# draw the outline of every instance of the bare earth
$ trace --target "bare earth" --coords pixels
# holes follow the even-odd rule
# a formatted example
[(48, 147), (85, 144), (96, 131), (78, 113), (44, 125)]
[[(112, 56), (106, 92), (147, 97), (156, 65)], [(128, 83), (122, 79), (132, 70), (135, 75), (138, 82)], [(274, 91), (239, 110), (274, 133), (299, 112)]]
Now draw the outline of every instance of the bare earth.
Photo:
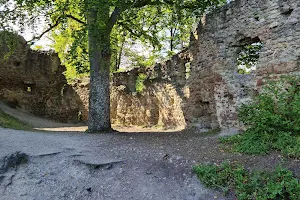
[(180, 200), (191, 199), (195, 200), (226, 199), (220, 192), (205, 188), (197, 179), (190, 168), (197, 163), (219, 163), (227, 159), (233, 162), (243, 163), (250, 169), (272, 169), (277, 164), (281, 163), (295, 172), (298, 177), (300, 173), (300, 160), (286, 160), (276, 153), (266, 156), (251, 156), (234, 153), (225, 152), (219, 147), (218, 135), (208, 135), (191, 131), (185, 131), (167, 130), (170, 132), (160, 132), (163, 130), (153, 129), (130, 128), (131, 134), (127, 128), (117, 127), (121, 132), (117, 132), (102, 134), (88, 134), (83, 132), (86, 128), (82, 126), (72, 126), (38, 118), (4, 106), (0, 104), (0, 108), (6, 112), (32, 124), (39, 129), (55, 130), (59, 132), (26, 132), (0, 128), (0, 200), (21, 200), (84, 199), (107, 200), (114, 199), (126, 199), (146, 200), (150, 199), (163, 200), (176, 199)]

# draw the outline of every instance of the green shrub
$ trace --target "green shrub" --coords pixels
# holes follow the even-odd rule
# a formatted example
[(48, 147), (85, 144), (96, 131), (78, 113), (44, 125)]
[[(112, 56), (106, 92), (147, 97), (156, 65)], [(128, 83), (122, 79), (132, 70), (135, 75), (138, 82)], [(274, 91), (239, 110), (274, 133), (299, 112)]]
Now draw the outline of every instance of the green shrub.
[(223, 162), (220, 166), (212, 165), (199, 165), (194, 167), (193, 170), (197, 175), (198, 177), (206, 186), (215, 188), (220, 189), (227, 194), (230, 191), (234, 193), (238, 200), (244, 200), (254, 199), (259, 200), (271, 200), (280, 199), (299, 200), (300, 198), (300, 188), (299, 179), (293, 176), (292, 172), (286, 169), (279, 167), (275, 170), (271, 172), (261, 171), (256, 171), (250, 172), (246, 170), (243, 166), (239, 165), (229, 164), (229, 162)]
[(136, 92), (140, 93), (141, 92), (145, 89), (144, 81), (146, 80), (147, 76), (146, 74), (140, 73), (137, 78), (136, 81)]
[(265, 154), (272, 150), (280, 150), (282, 153), (291, 157), (300, 157), (300, 76), (291, 76), (289, 77), (283, 77), (277, 81), (271, 81), (263, 87), (262, 92), (256, 97), (252, 103), (242, 106), (239, 113), (239, 119), (246, 125), (247, 129), (243, 134), (221, 139), (222, 142), (228, 143), (233, 145), (233, 149), (239, 152), (254, 154)]

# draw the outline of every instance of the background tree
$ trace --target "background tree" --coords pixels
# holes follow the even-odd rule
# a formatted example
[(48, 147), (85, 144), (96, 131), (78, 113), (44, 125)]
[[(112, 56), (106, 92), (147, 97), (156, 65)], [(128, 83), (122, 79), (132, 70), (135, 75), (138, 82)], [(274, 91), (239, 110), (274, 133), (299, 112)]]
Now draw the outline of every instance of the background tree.
[[(106, 131), (111, 129), (110, 114), (110, 91), (109, 86), (110, 68), (112, 51), (111, 46), (112, 33), (115, 26), (121, 27), (129, 32), (133, 36), (148, 40), (155, 44), (159, 42), (153, 33), (158, 32), (153, 28), (143, 26), (146, 24), (135, 23), (137, 18), (142, 15), (144, 16), (144, 21), (152, 20), (155, 26), (155, 19), (147, 18), (148, 8), (156, 8), (155, 12), (157, 16), (161, 16), (160, 8), (166, 6), (170, 6), (175, 15), (178, 10), (186, 10), (196, 15), (200, 15), (209, 7), (216, 7), (225, 0), (83, 0), (85, 1), (75, 0), (0, 0), (0, 6), (2, 10), (0, 17), (2, 30), (11, 30), (11, 24), (21, 28), (30, 23), (33, 30), (38, 30), (37, 26), (42, 21), (47, 21), (49, 27), (33, 39), (39, 39), (48, 32), (59, 27), (64, 30), (69, 20), (73, 20), (81, 25), (71, 33), (76, 38), (72, 43), (84, 44), (83, 41), (88, 42), (88, 51), (90, 67), (90, 94), (88, 128), (90, 132)], [(73, 45), (69, 48), (73, 49), (78, 45)]]
[[(116, 71), (120, 70), (121, 61), (123, 64), (123, 70), (126, 68), (150, 66), (171, 56), (188, 46), (190, 34), (196, 23), (196, 16), (189, 11), (185, 10), (171, 11), (178, 8), (168, 5), (158, 7), (146, 6), (140, 9), (138, 13), (127, 13), (123, 18), (129, 18), (133, 16), (131, 23), (136, 24), (135, 29), (140, 31), (128, 31), (128, 26), (122, 22), (117, 26), (112, 29), (111, 38), (111, 71)], [(86, 75), (89, 70), (89, 59), (79, 59), (88, 57), (87, 44), (84, 39), (78, 37), (76, 31), (82, 25), (76, 21), (68, 19), (67, 24), (60, 25), (53, 30), (52, 36), (55, 41), (53, 47), (58, 54), (62, 62), (67, 68), (66, 77), (70, 80)]]

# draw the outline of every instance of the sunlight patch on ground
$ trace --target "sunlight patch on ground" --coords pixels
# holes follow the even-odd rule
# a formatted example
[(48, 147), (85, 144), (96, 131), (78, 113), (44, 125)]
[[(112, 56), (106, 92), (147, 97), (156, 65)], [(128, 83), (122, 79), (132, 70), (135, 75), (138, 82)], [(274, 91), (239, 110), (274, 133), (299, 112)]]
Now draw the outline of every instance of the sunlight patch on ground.
[[(143, 127), (129, 126), (131, 127), (116, 125), (112, 125), (112, 128), (117, 131), (119, 132), (138, 133), (147, 132), (151, 133), (158, 132), (176, 132), (184, 130), (184, 127), (180, 127), (169, 129), (153, 127), (146, 127), (148, 128)], [(64, 127), (52, 127), (35, 128), (33, 129), (43, 131), (58, 132), (84, 132), (89, 128), (86, 126), (73, 126), (68, 127), (66, 126)]]

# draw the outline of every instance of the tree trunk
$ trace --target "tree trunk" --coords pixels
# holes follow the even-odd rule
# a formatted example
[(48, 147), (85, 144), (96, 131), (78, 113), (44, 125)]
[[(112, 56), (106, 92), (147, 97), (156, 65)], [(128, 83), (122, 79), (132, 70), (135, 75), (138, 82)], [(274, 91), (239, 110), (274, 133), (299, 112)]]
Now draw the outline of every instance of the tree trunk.
[(171, 26), (170, 35), (171, 33), (170, 46), (170, 51), (173, 51), (173, 37), (174, 37), (173, 33), (173, 29)]
[(104, 27), (99, 26), (99, 20), (103, 21), (108, 19), (109, 15), (109, 9), (107, 9), (103, 12), (104, 9), (101, 9), (101, 16), (104, 19), (99, 19), (98, 9), (94, 7), (89, 8), (88, 15), (88, 28), (89, 48), (90, 70), (90, 88), (89, 107), (88, 130), (90, 132), (102, 132), (111, 130), (110, 111), (110, 54), (111, 56), (110, 47), (110, 34), (108, 34)]

